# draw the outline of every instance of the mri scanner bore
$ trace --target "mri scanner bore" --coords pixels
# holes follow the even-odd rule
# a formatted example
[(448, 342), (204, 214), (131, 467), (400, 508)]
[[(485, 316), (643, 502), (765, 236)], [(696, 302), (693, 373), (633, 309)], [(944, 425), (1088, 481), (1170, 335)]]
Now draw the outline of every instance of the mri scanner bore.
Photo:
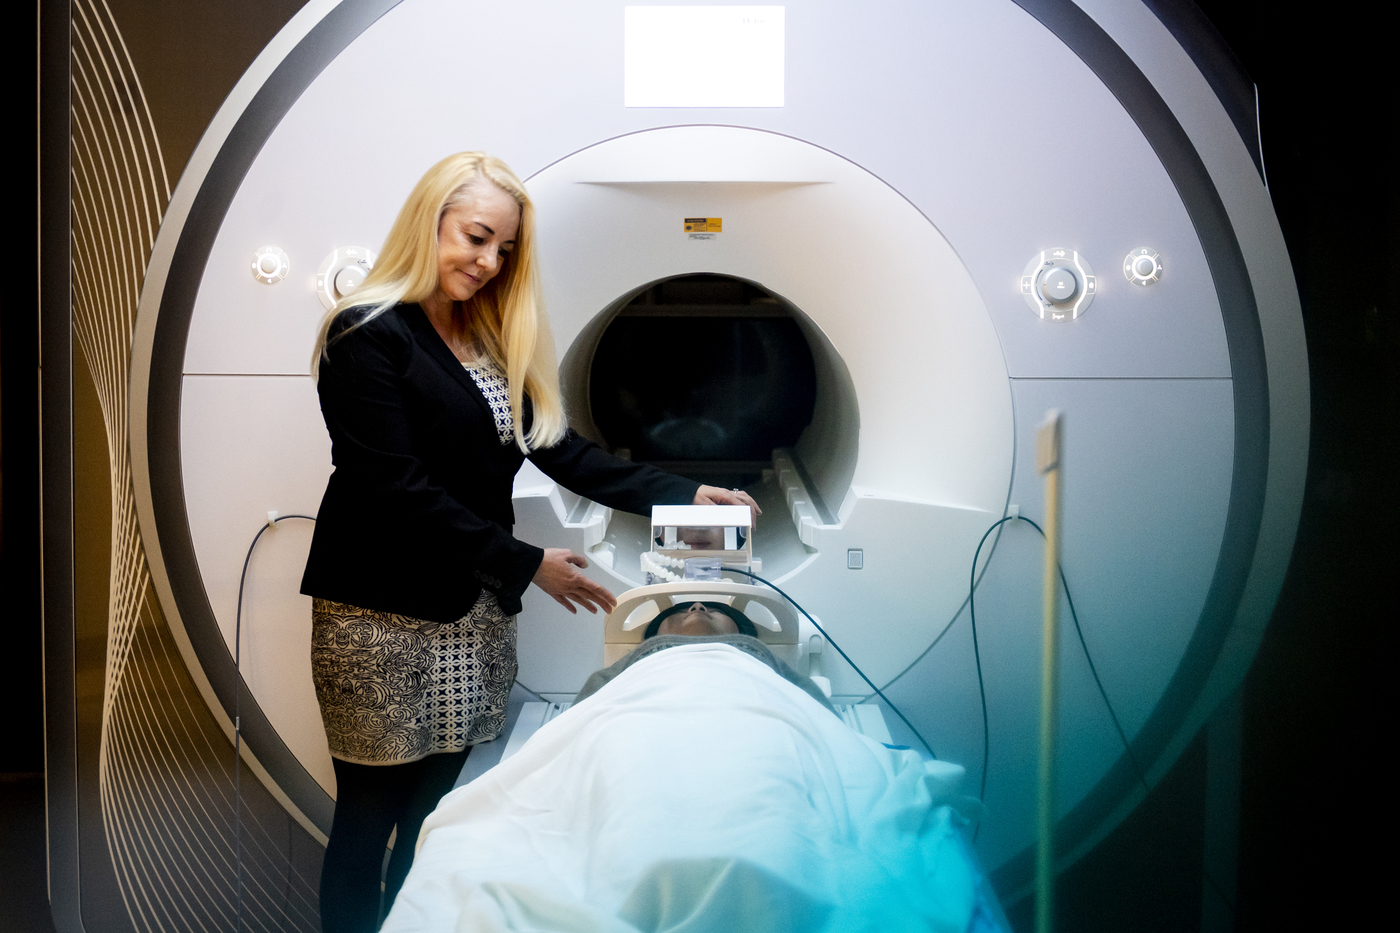
[[(1030, 437), (1046, 409), (1066, 411), (1063, 561), (1089, 652), (1132, 752), (1129, 756), (1079, 644), (1063, 641), (1058, 837), (1069, 860), (1110, 831), (1142, 794), (1133, 760), (1155, 781), (1246, 671), (1286, 569), (1306, 467), (1307, 369), (1292, 273), (1252, 150), (1202, 72), (1145, 3), (1101, 0), (962, 4), (797, 2), (764, 23), (763, 50), (783, 49), (780, 82), (758, 102), (627, 100), (625, 5), (606, 1), (468, 6), (439, 0), (309, 5), (231, 99), (172, 203), (143, 293), (132, 389), (139, 508), (162, 608), (188, 639), (186, 661), (219, 716), (231, 715), (241, 689), (246, 752), (289, 811), (318, 833), (328, 830), (335, 784), (309, 685), (308, 608), (295, 591), (309, 536), (292, 522), (265, 536), (249, 568), (241, 672), (230, 664), (242, 550), (269, 510), (313, 514), (331, 468), (306, 359), (321, 313), (314, 274), (330, 253), (382, 244), (401, 196), (436, 155), (473, 146), (502, 153), (522, 175), (537, 206), (541, 271), (571, 425), (609, 450), (731, 487), (744, 477), (765, 513), (750, 542), (762, 574), (800, 602), (947, 760), (966, 763), (986, 789), (976, 853), (999, 889), (1014, 896), (1030, 882), (1035, 780), (1040, 538), (1025, 522), (1008, 522), (987, 542), (974, 575), (991, 753), (984, 770), (981, 703), (968, 614), (968, 566), (985, 530), (1008, 514), (1043, 515)], [(587, 554), (591, 579), (619, 594), (644, 584), (640, 559), (652, 546), (647, 520), (580, 497), (526, 465), (512, 487), (516, 537)], [(527, 592), (519, 635), (520, 680), (550, 700), (567, 700), (604, 660), (605, 628)], [(454, 37), (484, 31), (534, 39), (477, 49), (484, 72), (527, 76), (508, 95), (461, 97)], [(839, 706), (873, 695), (849, 664), (828, 652), (820, 662)], [(269, 243), (288, 256), (288, 277), (272, 286), (249, 274), (250, 256)], [(1048, 89), (1080, 130), (1048, 142), (1027, 130), (1043, 125)], [(348, 98), (372, 116), (349, 146), (337, 115)], [(799, 664), (816, 631), (798, 631)]]
[(621, 308), (600, 339), (589, 372), (589, 409), (599, 432), (611, 448), (628, 450), (634, 460), (681, 465), (692, 478), (704, 473), (718, 486), (746, 486), (760, 479), (762, 470), (770, 467), (773, 449), (793, 447), (812, 420), (816, 394), (816, 373), (808, 344), (787, 303), (756, 285), (723, 275), (689, 275), (669, 279), (647, 288)]

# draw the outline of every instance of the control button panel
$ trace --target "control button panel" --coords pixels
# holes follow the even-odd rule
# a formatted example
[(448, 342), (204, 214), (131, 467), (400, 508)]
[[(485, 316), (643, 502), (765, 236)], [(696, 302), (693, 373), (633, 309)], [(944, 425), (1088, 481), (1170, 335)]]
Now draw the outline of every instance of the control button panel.
[(1142, 247), (1131, 251), (1124, 259), (1123, 268), (1125, 276), (1132, 284), (1146, 287), (1159, 281), (1163, 271), (1163, 267), (1158, 253), (1150, 248)]
[(266, 245), (256, 250), (251, 265), (251, 270), (255, 279), (263, 284), (274, 285), (284, 280), (289, 272), (289, 258), (283, 250), (273, 245)]
[(1021, 279), (1021, 291), (1028, 305), (1043, 319), (1055, 322), (1065, 322), (1075, 319), (1087, 309), (1097, 290), (1097, 280), (1087, 260), (1071, 248), (1055, 248), (1038, 253), (1027, 265)]
[(326, 309), (330, 310), (343, 298), (352, 293), (367, 277), (377, 258), (375, 253), (363, 247), (342, 247), (331, 253), (321, 264), (316, 281), (316, 289), (321, 302)]

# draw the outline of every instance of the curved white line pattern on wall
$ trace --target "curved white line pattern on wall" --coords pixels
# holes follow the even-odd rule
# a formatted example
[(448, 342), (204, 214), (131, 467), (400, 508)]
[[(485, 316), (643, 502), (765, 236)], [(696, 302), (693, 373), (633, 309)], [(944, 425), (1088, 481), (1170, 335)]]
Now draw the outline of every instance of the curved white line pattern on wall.
[[(293, 867), (293, 827), (248, 774), (243, 782), (245, 800), (237, 801), (233, 748), (205, 708), (180, 658), (154, 595), (136, 517), (127, 432), (127, 396), (132, 332), (146, 266), (171, 190), (152, 115), (121, 32), (105, 0), (73, 0), (71, 33), (72, 287), (74, 335), (94, 380), (105, 429), (110, 476), (111, 516), (105, 671), (98, 767), (102, 821), (112, 866), (132, 927), (142, 931), (201, 930), (318, 931), (320, 914), (314, 879)], [(106, 927), (101, 917), (87, 917), (89, 929)]]

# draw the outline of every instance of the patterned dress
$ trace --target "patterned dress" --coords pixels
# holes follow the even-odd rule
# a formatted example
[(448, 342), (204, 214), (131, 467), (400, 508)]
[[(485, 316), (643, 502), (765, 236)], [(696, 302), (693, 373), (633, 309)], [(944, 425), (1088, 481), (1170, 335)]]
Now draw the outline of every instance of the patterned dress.
[[(378, 765), (408, 763), (438, 752), (451, 752), (498, 737), (504, 727), (507, 699), (516, 675), (516, 619), (502, 612), (494, 592), (485, 589), (470, 612), (454, 622), (441, 623), (319, 599), (313, 600), (312, 666), (313, 679), (332, 756), (352, 763)], [(489, 363), (463, 364), (492, 408), (500, 444), (514, 440), (506, 381)]]

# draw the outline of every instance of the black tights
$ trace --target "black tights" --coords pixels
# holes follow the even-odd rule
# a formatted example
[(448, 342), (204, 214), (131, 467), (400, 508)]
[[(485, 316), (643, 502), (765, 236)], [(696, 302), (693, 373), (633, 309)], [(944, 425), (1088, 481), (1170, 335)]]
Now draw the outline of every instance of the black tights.
[(333, 824), (322, 868), (320, 887), (321, 920), (323, 933), (373, 933), (380, 923), (380, 879), (384, 853), (392, 830), (397, 826), (397, 838), (384, 878), (383, 911), (387, 915), (411, 865), (421, 824), (443, 795), (454, 787), (471, 747), (458, 752), (433, 754), (412, 763), (377, 766), (355, 764), (333, 759), (337, 783), (337, 797)]

